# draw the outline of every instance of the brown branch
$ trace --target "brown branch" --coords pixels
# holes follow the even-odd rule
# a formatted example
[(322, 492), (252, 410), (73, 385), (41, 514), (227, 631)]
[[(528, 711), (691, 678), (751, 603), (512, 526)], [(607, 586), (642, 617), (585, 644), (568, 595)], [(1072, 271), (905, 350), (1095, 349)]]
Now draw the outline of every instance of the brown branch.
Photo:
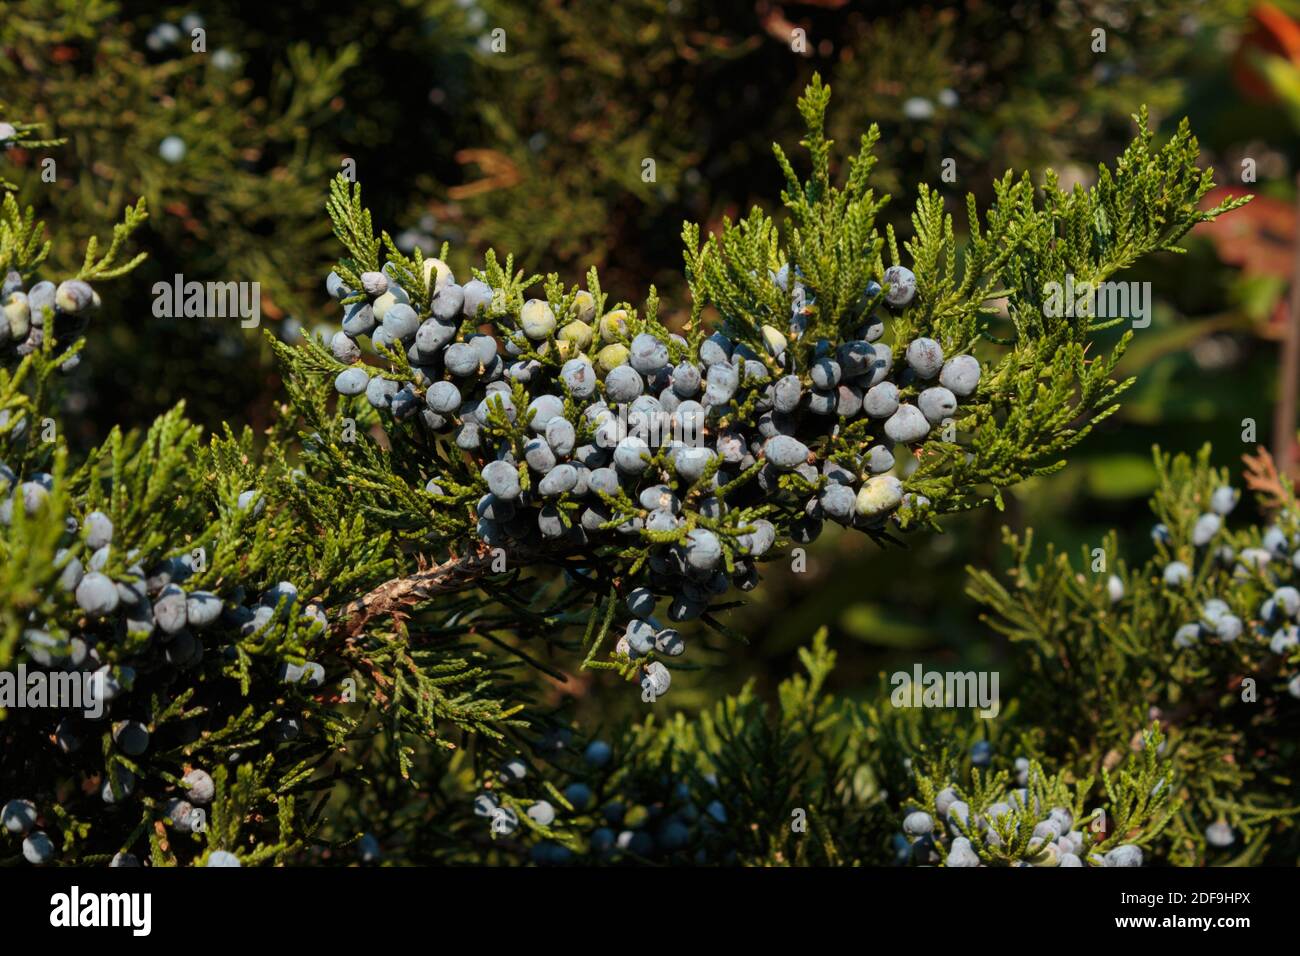
[(456, 161), (463, 165), (478, 164), (487, 175), (475, 181), (448, 188), (448, 195), (455, 200), (460, 200), (501, 189), (508, 189), (518, 184), (523, 178), (516, 165), (503, 153), (489, 149), (461, 149), (455, 155)]
[[(544, 564), (566, 567), (566, 560), (575, 557), (578, 553), (561, 546), (548, 549), (514, 548), (507, 551), (478, 541), (468, 553), (451, 557), (439, 564), (427, 567), (423, 558), (417, 558), (421, 567), (414, 574), (391, 579), (379, 585), (347, 606), (343, 615), (332, 626), (332, 630), (347, 644), (354, 644), (369, 623), (378, 618), (389, 617), (401, 622), (416, 607), (440, 595), (453, 593), (478, 586), (487, 578), (504, 574), (509, 570)], [(493, 565), (503, 555), (507, 564), (504, 568), (494, 570)]]
[[(1278, 392), (1274, 410), (1273, 453), (1284, 475), (1296, 474), (1296, 408), (1300, 393), (1300, 236), (1294, 244), (1294, 258), (1290, 300), (1280, 362)], [(1297, 204), (1300, 205), (1300, 189), (1297, 190)], [(1300, 188), (1300, 178), (1296, 182)]]
[(1268, 449), (1260, 445), (1255, 455), (1245, 454), (1241, 457), (1245, 465), (1244, 480), (1247, 487), (1258, 495), (1267, 510), (1274, 511), (1281, 509), (1290, 501), (1290, 494), (1288, 485)]
[[(491, 566), (495, 558), (493, 549), (480, 542), (473, 551), (465, 555), (451, 557), (446, 561), (404, 577), (388, 580), (348, 606), (348, 614), (334, 625), (336, 632), (341, 633), (350, 642), (355, 640), (371, 620), (383, 616), (401, 617), (417, 606), (441, 594), (451, 593), (474, 586), (483, 578), (493, 573)], [(525, 556), (520, 553), (512, 556), (520, 564)]]

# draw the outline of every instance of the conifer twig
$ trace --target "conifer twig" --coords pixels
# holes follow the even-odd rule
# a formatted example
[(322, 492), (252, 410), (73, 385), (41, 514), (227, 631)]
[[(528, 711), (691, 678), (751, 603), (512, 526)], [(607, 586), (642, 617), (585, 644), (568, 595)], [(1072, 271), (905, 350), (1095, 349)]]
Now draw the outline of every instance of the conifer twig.
[(1247, 487), (1262, 499), (1266, 507), (1274, 511), (1283, 506), (1289, 497), (1276, 462), (1267, 448), (1261, 445), (1255, 454), (1243, 454), (1242, 459), (1245, 465), (1243, 477)]
[[(485, 576), (494, 573), (491, 566), (496, 557), (495, 550), (480, 542), (472, 552), (452, 557), (445, 561), (407, 576), (391, 579), (374, 588), (349, 606), (349, 614), (334, 626), (350, 641), (355, 640), (371, 620), (385, 616), (401, 616), (414, 607), (439, 595), (459, 591), (474, 585)], [(523, 551), (512, 556), (521, 566), (535, 557)]]

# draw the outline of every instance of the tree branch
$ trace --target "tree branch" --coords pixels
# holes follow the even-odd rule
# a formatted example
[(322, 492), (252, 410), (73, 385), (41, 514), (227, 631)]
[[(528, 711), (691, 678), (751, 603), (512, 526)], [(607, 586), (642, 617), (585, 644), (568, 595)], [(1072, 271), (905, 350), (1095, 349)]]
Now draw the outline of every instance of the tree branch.
[[(404, 577), (391, 579), (376, 587), (348, 607), (348, 615), (334, 624), (335, 631), (344, 635), (347, 641), (354, 641), (372, 619), (387, 616), (403, 616), (415, 607), (441, 594), (450, 593), (474, 586), (483, 578), (493, 573), (492, 564), (496, 557), (494, 549), (480, 542), (473, 551), (465, 555), (451, 557), (446, 561)], [(519, 551), (514, 557), (520, 564), (534, 556)]]

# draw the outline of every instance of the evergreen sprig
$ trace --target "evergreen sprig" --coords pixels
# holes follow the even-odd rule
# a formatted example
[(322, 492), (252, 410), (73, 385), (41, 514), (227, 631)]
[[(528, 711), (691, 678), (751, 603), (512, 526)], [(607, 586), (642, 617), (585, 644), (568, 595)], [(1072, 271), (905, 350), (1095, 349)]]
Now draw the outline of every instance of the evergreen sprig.
[[(1293, 802), (1284, 783), (1298, 771), (1285, 728), (1300, 720), (1297, 633), (1271, 596), (1293, 584), (1298, 572), (1290, 560), (1300, 530), (1295, 499), (1284, 485), (1270, 524), (1229, 529), (1227, 513), (1237, 501), (1226, 470), (1212, 467), (1208, 445), (1194, 458), (1155, 452), (1159, 483), (1153, 499), (1155, 554), (1141, 562), (1124, 560), (1116, 532), (1084, 552), (1081, 566), (1051, 547), (1035, 562), (1031, 536), (1005, 535), (1014, 562), (1007, 575), (971, 568), (968, 592), (985, 607), (989, 627), (1023, 645), (1031, 676), (1022, 699), (1025, 721), (1041, 725), (1045, 752), (1074, 751), (1079, 761), (1104, 764), (1133, 746), (1154, 716), (1167, 736), (1168, 758), (1179, 778), (1182, 807), (1174, 819), (1168, 852), (1176, 862), (1225, 861), (1240, 847), (1240, 862), (1260, 863), (1295, 839)], [(1209, 826), (1228, 824), (1241, 839), (1221, 846), (1208, 844)]]

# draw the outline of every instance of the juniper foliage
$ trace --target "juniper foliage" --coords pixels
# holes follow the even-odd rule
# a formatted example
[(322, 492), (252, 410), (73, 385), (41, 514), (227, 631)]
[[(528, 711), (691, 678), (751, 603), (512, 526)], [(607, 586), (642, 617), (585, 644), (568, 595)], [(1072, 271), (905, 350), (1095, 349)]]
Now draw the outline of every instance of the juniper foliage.
[[(968, 592), (986, 608), (989, 627), (1025, 648), (1020, 718), (1035, 731), (1034, 752), (1072, 755), (1077, 767), (1108, 766), (1137, 745), (1143, 728), (1156, 721), (1167, 739), (1165, 757), (1176, 775), (1180, 807), (1161, 846), (1162, 856), (1179, 865), (1289, 863), (1296, 852), (1294, 780), (1299, 769), (1293, 731), (1300, 718), (1296, 610), (1292, 597), (1300, 569), (1293, 557), (1300, 547), (1295, 490), (1284, 478), (1256, 485), (1266, 523), (1231, 526), (1227, 515), (1239, 496), (1226, 469), (1213, 467), (1208, 445), (1194, 457), (1155, 452), (1160, 483), (1151, 501), (1155, 553), (1144, 560), (1125, 560), (1114, 531), (1078, 565), (1049, 545), (1035, 561), (1032, 535), (1005, 534), (1012, 566), (1005, 575), (972, 568)], [(1170, 583), (1165, 572), (1176, 561), (1191, 571), (1185, 582)], [(1214, 825), (1230, 827), (1227, 843), (1211, 843)]]
[[(1068, 812), (1086, 865), (1099, 865), (1117, 846), (1164, 847), (1171, 815), (1181, 806), (1159, 728), (1149, 728), (1141, 751), (1080, 777), (1070, 761), (1013, 761), (1014, 748), (995, 748), (990, 763), (971, 756), (987, 739), (1017, 740), (1017, 726), (960, 716), (955, 710), (905, 710), (890, 705), (886, 697), (865, 702), (840, 698), (826, 689), (836, 663), (822, 629), (799, 655), (804, 672), (782, 681), (773, 703), (761, 701), (751, 684), (718, 700), (694, 718), (678, 712), (664, 719), (655, 714), (607, 728), (594, 740), (555, 725), (523, 741), (519, 752), (474, 774), (459, 755), (445, 755), (430, 768), (441, 783), (417, 809), (409, 797), (368, 794), (356, 817), (419, 820), (421, 825), (398, 825), (381, 840), (386, 861), (628, 865), (659, 864), (796, 866), (933, 864), (945, 862), (953, 840), (969, 838), (984, 866), (1059, 866), (1057, 850), (1033, 839), (1034, 823), (1050, 809)], [(939, 821), (930, 835), (908, 838), (900, 831), (903, 818), (919, 810)], [(559, 811), (554, 824), (539, 826), (534, 809), (541, 802)], [(944, 813), (959, 797), (970, 812), (958, 822)], [(480, 792), (471, 804), (462, 787), (476, 784)]]
[[(604, 647), (654, 549), (678, 541), (652, 532), (589, 548), (512, 548), (504, 565), (476, 539), (483, 478), (444, 434), (403, 423), (357, 399), (335, 399), (332, 383), (344, 366), (319, 343), (275, 347), (286, 371), (286, 405), (262, 443), (229, 428), (205, 439), (178, 406), (143, 431), (114, 431), (89, 453), (73, 458), (56, 411), (57, 375), (82, 345), (64, 321), (83, 308), (72, 286), (36, 311), (45, 334), (0, 365), (0, 458), (6, 499), (0, 539), (0, 668), (100, 675), (101, 718), (6, 705), (0, 785), (6, 800), (30, 800), (61, 861), (99, 864), (129, 853), (158, 865), (204, 863), (215, 850), (234, 852), (245, 865), (303, 860), (375, 859), (373, 837), (345, 851), (377, 819), (383, 848), (397, 862), (499, 859), (557, 863), (582, 853), (597, 861), (864, 863), (887, 859), (904, 793), (929, 802), (940, 775), (969, 764), (968, 746), (984, 731), (952, 717), (919, 717), (835, 700), (824, 692), (833, 659), (821, 636), (804, 656), (807, 675), (783, 683), (775, 709), (748, 689), (695, 718), (652, 716), (611, 733), (607, 757), (562, 711), (540, 701), (536, 674), (561, 675), (556, 660), (613, 670), (633, 680), (673, 656)], [(912, 302), (892, 313), (886, 346), (900, 357), (909, 339), (935, 337), (950, 355), (983, 343), (997, 355), (958, 420), (961, 438), (916, 442), (917, 469), (902, 479), (915, 498), (898, 514), (897, 530), (933, 523), (937, 515), (997, 499), (999, 489), (1058, 465), (1063, 454), (1115, 405), (1112, 359), (1085, 360), (1083, 347), (1096, 327), (1086, 318), (1033, 317), (1040, 285), (1070, 271), (1101, 278), (1140, 254), (1170, 247), (1196, 222), (1227, 210), (1196, 211), (1211, 178), (1195, 169), (1195, 141), (1183, 133), (1158, 151), (1143, 133), (1096, 191), (1038, 195), (1028, 180), (1007, 178), (979, 218), (971, 202), (971, 241), (959, 251), (951, 222), (933, 193), (923, 192), (905, 250), (917, 271), (918, 290)], [(525, 295), (538, 281), (490, 253), (475, 275), (492, 290), (482, 311), (457, 323), (456, 337), (469, 339), (482, 326), (551, 375), (596, 337), (571, 328), (581, 313), (605, 321), (603, 350), (649, 335), (678, 360), (698, 354), (713, 312), (728, 335), (770, 370), (797, 376), (807, 385), (819, 339), (835, 347), (892, 291), (885, 258), (901, 265), (894, 232), (873, 227), (879, 204), (866, 183), (874, 134), (866, 135), (838, 185), (831, 175), (831, 145), (820, 132), (829, 90), (814, 81), (801, 105), (808, 123), (811, 175), (797, 178), (784, 154), (790, 226), (781, 230), (759, 212), (701, 242), (695, 227), (686, 228), (687, 281), (693, 291), (691, 324), (674, 338), (660, 322), (653, 288), (640, 310), (603, 292), (594, 269), (583, 289), (545, 277), (545, 304), (570, 333), (519, 338)], [(385, 232), (376, 237), (358, 188), (336, 181), (328, 207), (346, 254), (337, 268), (346, 303), (380, 267), (425, 319), (449, 277), (419, 250), (405, 256)], [(741, 538), (761, 514), (786, 541), (799, 510), (787, 500), (739, 508), (725, 523), (697, 507), (701, 488), (679, 486), (685, 516), (726, 541), (728, 567), (755, 550)], [(0, 221), (0, 271), (33, 295), (47, 247), (32, 211), (8, 198)], [(1156, 840), (1165, 824), (1162, 805), (1141, 797), (1158, 772), (1151, 762), (1104, 784), (1125, 839)], [(143, 221), (145, 205), (131, 206), (104, 252), (89, 244), (80, 276), (100, 282), (128, 272), (130, 232)], [(868, 439), (858, 426), (825, 429), (815, 450), (827, 461), (857, 466)], [(1033, 786), (1079, 818), (1090, 788), (1044, 775)], [(420, 380), (404, 349), (380, 346), (375, 375), (398, 384)], [(517, 448), (525, 437), (498, 398), (481, 425)], [(640, 516), (636, 498), (607, 494), (611, 525)], [(804, 497), (824, 479), (785, 474), (772, 491)], [(1004, 840), (989, 862), (1015, 862), (1030, 856), (1027, 843)], [(978, 813), (1000, 788), (973, 773), (970, 790)], [(739, 428), (755, 423), (755, 400), (725, 406)], [(1010, 329), (999, 337), (987, 301), (1005, 296)], [(938, 739), (916, 720), (950, 721), (941, 751), (916, 741)], [(561, 417), (588, 433), (577, 398), (567, 393)], [(776, 273), (803, 287), (798, 309), (782, 296)], [(530, 404), (522, 381), (508, 387), (515, 409)], [(723, 631), (717, 603), (703, 619)]]
[[(913, 219), (915, 236), (902, 246), (918, 274), (913, 302), (888, 314), (885, 366), (902, 365), (907, 344), (919, 337), (935, 338), (948, 356), (984, 345), (994, 357), (956, 416), (909, 446), (915, 469), (901, 471), (905, 499), (888, 524), (868, 522), (865, 531), (884, 543), (898, 530), (937, 526), (938, 515), (999, 501), (1002, 489), (1063, 466), (1062, 456), (1113, 410), (1126, 384), (1109, 377), (1128, 336), (1106, 357), (1085, 357), (1095, 332), (1108, 323), (1042, 308), (1042, 289), (1073, 274), (1099, 282), (1147, 252), (1172, 249), (1191, 226), (1233, 208), (1196, 209), (1213, 176), (1195, 166), (1196, 143), (1185, 128), (1158, 150), (1146, 126), (1095, 189), (1059, 193), (1050, 177), (1042, 190), (1009, 174), (996, 186), (997, 202), (981, 215), (968, 203), (970, 239), (961, 250), (939, 195), (923, 189)], [(569, 361), (586, 360), (600, 378), (625, 361), (638, 335), (661, 342), (669, 366), (701, 354), (711, 312), (756, 384), (709, 413), (707, 435), (761, 433), (765, 381), (793, 375), (807, 393), (814, 361), (847, 348), (884, 301), (880, 278), (903, 257), (892, 229), (881, 235), (873, 223), (882, 202), (867, 186), (877, 132), (864, 134), (839, 186), (831, 178), (831, 146), (822, 133), (829, 89), (815, 79), (801, 101), (812, 173), (802, 181), (778, 148), (790, 221), (783, 231), (760, 208), (701, 242), (696, 225), (684, 229), (687, 280), (693, 293), (690, 322), (677, 335), (658, 322), (660, 302), (652, 287), (642, 309), (607, 295), (593, 269), (584, 290), (550, 274), (542, 285), (545, 306), (556, 318), (540, 340), (528, 338), (520, 320), (528, 290), (540, 281), (489, 255), (474, 276), (493, 291), (481, 314), (461, 319), (448, 340), (469, 342), (487, 332), (514, 346), (513, 358), (538, 367), (529, 380), (502, 381), (518, 417), (483, 400), (473, 434), (484, 433), (516, 462), (524, 493), (538, 476), (523, 465), (530, 401), (549, 390), (561, 395), (579, 444), (591, 441), (606, 384), (583, 396), (552, 381)], [(627, 617), (617, 599), (642, 582), (665, 547), (687, 545), (694, 528), (707, 529), (720, 539), (728, 572), (751, 560), (755, 521), (773, 521), (779, 542), (797, 534), (807, 496), (824, 490), (831, 480), (813, 471), (762, 478), (764, 459), (757, 447), (734, 468), (710, 467), (698, 481), (684, 476), (663, 450), (653, 451), (644, 484), (663, 481), (681, 503), (681, 520), (668, 532), (641, 527), (648, 514), (631, 484), (611, 495), (601, 491), (603, 529), (621, 528), (626, 544), (602, 535), (552, 542), (518, 538), (514, 557), (483, 526), (481, 461), (462, 456), (444, 429), (467, 420), (479, 397), (430, 428), (421, 416), (374, 415), (374, 399), (343, 397), (330, 409), (328, 383), (357, 366), (421, 399), (439, 376), (440, 365), (418, 365), (399, 349), (378, 346), (379, 367), (338, 361), (318, 342), (279, 349), (310, 447), (303, 508), (327, 507), (331, 496), (360, 491), (355, 507), (390, 534), (397, 577), (377, 584), (359, 617), (363, 624), (390, 612), (401, 617), (447, 586), (449, 574), (475, 579), (549, 562), (565, 568), (567, 585), (555, 601), (586, 622), (585, 666), (613, 667), (631, 679), (644, 675), (627, 652), (596, 659), (612, 624)], [(449, 274), (442, 261), (402, 255), (386, 232), (377, 237), (358, 188), (338, 179), (328, 203), (336, 234), (349, 253), (335, 269), (345, 289), (356, 291), (387, 249), (390, 277), (425, 323)], [(875, 422), (843, 418), (807, 440), (818, 461), (841, 465), (856, 484), (870, 446), (883, 439)], [(578, 495), (561, 495), (556, 504), (566, 529), (583, 507)], [(711, 490), (735, 507), (720, 520), (700, 507)], [(904, 404), (923, 390), (918, 375), (899, 378)], [(367, 308), (362, 292), (347, 292), (340, 301), (354, 310)], [(1006, 321), (987, 303), (1005, 299)], [(483, 361), (478, 386), (496, 376)], [(768, 493), (745, 499), (756, 484)]]
[[(100, 445), (72, 461), (55, 404), (63, 368), (85, 340), (61, 335), (62, 299), (29, 310), (27, 294), (48, 250), (43, 224), (5, 195), (0, 264), (7, 286), (5, 319), (12, 325), (19, 315), (42, 335), (24, 351), (7, 344), (0, 375), (0, 519), (0, 668), (4, 668), (3, 787), (6, 794), (31, 793), (63, 861), (104, 862), (120, 853), (149, 856), (156, 864), (200, 862), (214, 849), (237, 851), (245, 863), (280, 861), (303, 850), (318, 829), (324, 764), (354, 736), (371, 710), (338, 708), (341, 694), (311, 691), (359, 666), (378, 686), (366, 699), (402, 720), (400, 706), (419, 712), (421, 728), (435, 721), (470, 731), (492, 732), (513, 710), (495, 664), (474, 648), (446, 649), (435, 663), (366, 639), (331, 651), (322, 606), (343, 604), (362, 580), (389, 573), (383, 536), (352, 514), (314, 512), (327, 526), (299, 522), (290, 507), (268, 508), (258, 489), (290, 480), (283, 448), (274, 440), (256, 451), (251, 432), (204, 437), (177, 406), (143, 431), (112, 431)], [(78, 277), (111, 280), (139, 263), (124, 252), (130, 234), (145, 218), (144, 200), (129, 209), (104, 250), (91, 239)], [(215, 797), (189, 805), (184, 776), (200, 770), (215, 782)], [(54, 680), (93, 678), (73, 705), (53, 699)], [(28, 698), (17, 665), (44, 674), (42, 696)], [(144, 747), (125, 748), (119, 738), (130, 720), (147, 729)], [(163, 599), (179, 594), (179, 627), (169, 623)], [(307, 671), (309, 658), (327, 659), (329, 670)]]

